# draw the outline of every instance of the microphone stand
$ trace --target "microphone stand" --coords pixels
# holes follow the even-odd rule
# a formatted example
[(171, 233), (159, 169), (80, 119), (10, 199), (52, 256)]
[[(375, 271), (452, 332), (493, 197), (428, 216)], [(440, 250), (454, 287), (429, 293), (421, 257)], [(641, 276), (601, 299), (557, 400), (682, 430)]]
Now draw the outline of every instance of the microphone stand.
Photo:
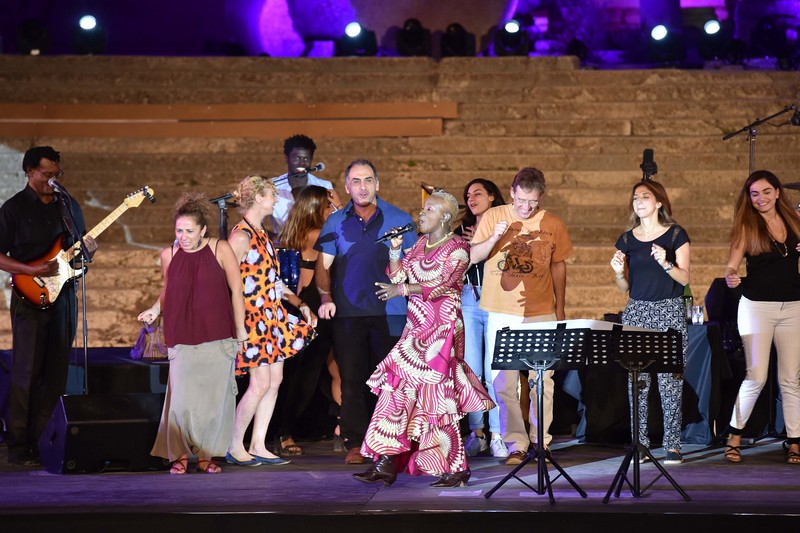
[[(87, 307), (86, 284), (86, 264), (91, 262), (91, 258), (82, 235), (79, 235), (76, 229), (74, 218), (71, 209), (71, 198), (67, 195), (57, 194), (58, 198), (61, 203), (64, 213), (62, 217), (66, 227), (73, 239), (73, 243), (77, 242), (80, 246), (80, 272), (84, 282), (80, 284), (81, 290), (82, 320), (82, 332), (84, 364), (84, 375), (83, 394), (87, 396), (89, 392), (88, 381), (88, 330)], [(73, 288), (77, 292), (78, 276), (73, 277)], [(71, 261), (75, 259), (74, 256)]]
[(219, 235), (220, 239), (227, 240), (227, 204), (226, 199), (222, 198), (218, 200), (217, 199), (216, 203), (219, 209)]
[(749, 151), (749, 174), (752, 174), (755, 170), (755, 144), (757, 133), (757, 127), (766, 122), (787, 112), (796, 110), (798, 106), (794, 105), (787, 106), (782, 110), (763, 119), (759, 119), (735, 132), (726, 135), (721, 139), (724, 141), (745, 132), (748, 132), (748, 139), (750, 144)]
[(227, 239), (227, 210), (228, 206), (235, 206), (238, 204), (228, 204), (227, 200), (235, 196), (234, 193), (229, 193), (210, 200), (210, 202), (216, 204), (219, 210), (219, 233), (220, 239), (225, 240)]

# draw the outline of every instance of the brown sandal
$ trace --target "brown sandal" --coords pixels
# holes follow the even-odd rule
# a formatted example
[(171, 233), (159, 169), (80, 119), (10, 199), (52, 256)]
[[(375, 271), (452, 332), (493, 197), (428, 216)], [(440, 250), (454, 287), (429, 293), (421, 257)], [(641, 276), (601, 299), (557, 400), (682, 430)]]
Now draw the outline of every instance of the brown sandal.
[(740, 446), (733, 446), (727, 445), (724, 454), (726, 460), (733, 463), (738, 463), (742, 461), (742, 458), (740, 450)]
[(279, 454), (283, 456), (299, 456), (303, 454), (302, 448), (296, 443), (291, 435), (285, 435), (280, 437), (279, 438)]
[(169, 473), (172, 475), (181, 475), (186, 474), (188, 465), (188, 456), (183, 456), (174, 462), (171, 467)]
[(199, 459), (197, 462), (197, 471), (210, 474), (215, 474), (223, 472), (221, 468), (217, 463), (212, 460), (206, 459)]

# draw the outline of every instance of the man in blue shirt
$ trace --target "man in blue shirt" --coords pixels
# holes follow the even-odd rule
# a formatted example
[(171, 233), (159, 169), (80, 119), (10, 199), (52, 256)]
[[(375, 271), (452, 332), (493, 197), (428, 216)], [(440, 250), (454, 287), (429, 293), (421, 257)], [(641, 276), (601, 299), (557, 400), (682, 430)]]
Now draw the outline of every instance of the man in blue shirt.
[[(406, 300), (400, 297), (381, 302), (376, 295), (376, 282), (390, 283), (385, 270), (388, 264), (389, 241), (375, 243), (377, 239), (393, 229), (413, 223), (409, 214), (385, 202), (377, 196), (379, 185), (377, 172), (372, 162), (361, 159), (351, 162), (345, 172), (345, 188), (351, 199), (345, 207), (329, 216), (321, 231), (315, 247), (319, 252), (316, 268), (316, 280), (321, 299), (319, 318), (333, 319), (333, 346), (341, 377), (342, 398), (340, 428), (348, 451), (345, 462), (349, 464), (362, 464), (364, 460), (359, 451), (377, 399), (368, 389), (366, 382), (378, 364), (398, 341), (406, 320)], [(417, 240), (415, 232), (407, 232), (404, 237), (403, 249), (409, 249)]]

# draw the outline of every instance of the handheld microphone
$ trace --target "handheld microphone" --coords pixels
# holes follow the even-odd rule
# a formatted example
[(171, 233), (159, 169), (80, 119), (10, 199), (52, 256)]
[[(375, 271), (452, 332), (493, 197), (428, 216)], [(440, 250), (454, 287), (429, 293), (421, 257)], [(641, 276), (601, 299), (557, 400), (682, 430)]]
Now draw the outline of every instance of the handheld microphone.
[(312, 172), (320, 172), (325, 170), (325, 164), (319, 161), (316, 165), (309, 168), (298, 167), (297, 171), (309, 173)]
[(375, 244), (381, 243), (403, 234), (407, 233), (415, 229), (415, 223), (409, 223), (404, 226), (395, 230), (389, 231), (384, 235), (375, 240)]
[(47, 182), (49, 186), (53, 188), (55, 192), (61, 195), (66, 196), (70, 196), (66, 189), (54, 178), (50, 178)]
[(650, 179), (653, 175), (657, 174), (657, 165), (654, 160), (654, 154), (653, 149), (646, 148), (643, 152), (643, 157), (642, 164), (639, 166), (643, 173), (642, 181), (646, 181)]

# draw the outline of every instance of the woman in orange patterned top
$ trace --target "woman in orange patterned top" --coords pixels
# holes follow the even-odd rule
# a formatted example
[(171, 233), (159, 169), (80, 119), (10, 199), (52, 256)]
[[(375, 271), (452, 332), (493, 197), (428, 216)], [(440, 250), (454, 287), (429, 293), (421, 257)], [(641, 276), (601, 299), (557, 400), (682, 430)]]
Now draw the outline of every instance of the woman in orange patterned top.
[(464, 360), (464, 332), (461, 308), (461, 296), (464, 274), (469, 264), (469, 245), (449, 229), (458, 212), (458, 203), (450, 193), (436, 191), (427, 199), (419, 216), (419, 229), (423, 234), (401, 262), (402, 235), (392, 239), (387, 270), (391, 284), (377, 282), (376, 296), (383, 301), (399, 296), (408, 297), (407, 323), (399, 341), (378, 366), (366, 383), (379, 398), (360, 451), (363, 456), (374, 456), (375, 462), (368, 471), (353, 476), (363, 482), (382, 482), (388, 486), (396, 479), (395, 456), (409, 453), (407, 469), (410, 474), (441, 476), (431, 487), (452, 487), (466, 485), (470, 476), (458, 421), (468, 413), (493, 408), (494, 404), (478, 379)]
[[(289, 463), (268, 451), (265, 443), (266, 433), (274, 408), (283, 372), (283, 362), (304, 348), (315, 336), (314, 326), (317, 318), (307, 305), (295, 295), (283, 287), (274, 248), (263, 226), (263, 220), (272, 213), (276, 200), (276, 190), (271, 180), (258, 176), (248, 176), (238, 185), (239, 207), (244, 219), (231, 230), (229, 242), (240, 263), (245, 303), (245, 327), (249, 336), (237, 358), (236, 375), (249, 375), (249, 384), (237, 407), (231, 444), (226, 457), (227, 462), (241, 466), (276, 465)], [(302, 311), (304, 320), (289, 315), (281, 302), (283, 297)], [(253, 429), (249, 447), (245, 449), (243, 438), (252, 419)]]

